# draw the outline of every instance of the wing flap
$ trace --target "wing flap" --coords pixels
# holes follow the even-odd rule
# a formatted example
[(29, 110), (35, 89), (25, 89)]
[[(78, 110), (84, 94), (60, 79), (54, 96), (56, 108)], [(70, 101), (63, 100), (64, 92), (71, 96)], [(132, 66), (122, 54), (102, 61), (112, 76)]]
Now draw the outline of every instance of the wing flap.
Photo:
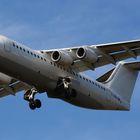
[(112, 53), (122, 51), (124, 50), (124, 46), (130, 49), (135, 49), (139, 47), (140, 47), (140, 40), (133, 40), (131, 41), (119, 42), (115, 43), (111, 43), (98, 45), (96, 46), (97, 48), (102, 50), (106, 52), (107, 53)]

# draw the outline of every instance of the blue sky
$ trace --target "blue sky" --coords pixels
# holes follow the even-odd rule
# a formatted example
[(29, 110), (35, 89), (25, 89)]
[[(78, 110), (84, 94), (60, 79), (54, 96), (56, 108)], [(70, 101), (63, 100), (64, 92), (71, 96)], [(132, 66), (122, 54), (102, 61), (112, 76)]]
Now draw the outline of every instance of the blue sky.
[[(26, 45), (34, 49), (46, 49), (76, 46), (87, 44), (94, 44), (112, 42), (135, 39), (140, 39), (140, 7), (139, 9), (140, 1), (138, 0), (119, 0), (115, 1), (111, 0), (106, 0), (104, 1), (98, 0), (42, 0), (38, 1), (32, 0), (0, 0), (0, 33)], [(140, 82), (140, 78), (138, 78), (133, 95), (132, 102), (131, 111), (127, 112), (103, 111), (89, 110), (76, 107), (62, 101), (47, 98), (46, 94), (39, 95), (38, 97), (42, 100), (43, 106), (40, 110), (32, 111), (28, 108), (28, 104), (23, 99), (23, 92), (19, 93), (16, 97), (11, 96), (0, 99), (0, 139), (3, 140), (39, 140), (83, 140), (100, 140), (105, 139), (112, 140), (121, 140), (128, 139), (126, 140), (139, 139), (140, 137), (140, 93), (139, 95), (140, 88), (139, 84)], [(98, 69), (93, 72), (88, 72), (88, 74), (94, 78), (96, 78), (112, 66), (107, 66)], [(124, 83), (124, 86), (128, 87)]]

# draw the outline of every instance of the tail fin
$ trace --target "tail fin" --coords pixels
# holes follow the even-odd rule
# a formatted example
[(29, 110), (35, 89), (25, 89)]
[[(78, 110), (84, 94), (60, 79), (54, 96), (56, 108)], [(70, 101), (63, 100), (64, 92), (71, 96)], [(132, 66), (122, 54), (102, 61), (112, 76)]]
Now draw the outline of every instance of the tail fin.
[(105, 83), (107, 87), (108, 87), (120, 95), (123, 99), (129, 103), (130, 103), (131, 98), (135, 84), (138, 74), (138, 72), (140, 69), (140, 62), (120, 62), (116, 67), (108, 79)]

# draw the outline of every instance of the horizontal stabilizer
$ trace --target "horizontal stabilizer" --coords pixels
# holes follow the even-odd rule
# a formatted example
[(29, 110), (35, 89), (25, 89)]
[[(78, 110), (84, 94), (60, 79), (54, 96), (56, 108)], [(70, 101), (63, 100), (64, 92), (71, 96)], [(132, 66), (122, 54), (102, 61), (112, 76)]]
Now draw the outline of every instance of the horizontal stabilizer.
[(114, 70), (116, 68), (114, 68), (104, 74), (98, 78), (97, 77), (96, 81), (104, 83), (102, 82), (104, 82), (108, 79)]
[(140, 71), (140, 61), (136, 61), (134, 62), (130, 62), (126, 63), (128, 62), (125, 63), (124, 61), (124, 65), (134, 70)]

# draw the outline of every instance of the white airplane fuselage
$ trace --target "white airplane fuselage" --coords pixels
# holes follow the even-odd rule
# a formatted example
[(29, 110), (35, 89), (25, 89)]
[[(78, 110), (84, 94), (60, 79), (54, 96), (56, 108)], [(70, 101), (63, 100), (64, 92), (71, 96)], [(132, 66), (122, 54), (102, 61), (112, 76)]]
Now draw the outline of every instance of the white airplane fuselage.
[[(47, 92), (48, 96), (54, 98), (59, 98), (77, 106), (92, 109), (117, 110), (128, 110), (129, 108), (129, 104), (122, 99), (119, 95), (110, 89), (108, 88), (103, 84), (92, 79), (90, 79), (81, 74), (77, 73), (74, 71), (64, 67), (62, 65), (58, 65), (50, 60), (45, 55), (38, 51), (36, 51), (22, 45), (2, 36), (0, 36), (0, 72), (15, 78), (37, 88), (40, 93), (45, 92)], [(73, 88), (76, 92), (76, 96), (75, 98), (67, 99), (63, 98), (63, 96), (56, 96), (54, 92), (55, 88), (56, 88), (57, 82), (60, 77), (70, 77), (72, 80), (71, 88)]]

